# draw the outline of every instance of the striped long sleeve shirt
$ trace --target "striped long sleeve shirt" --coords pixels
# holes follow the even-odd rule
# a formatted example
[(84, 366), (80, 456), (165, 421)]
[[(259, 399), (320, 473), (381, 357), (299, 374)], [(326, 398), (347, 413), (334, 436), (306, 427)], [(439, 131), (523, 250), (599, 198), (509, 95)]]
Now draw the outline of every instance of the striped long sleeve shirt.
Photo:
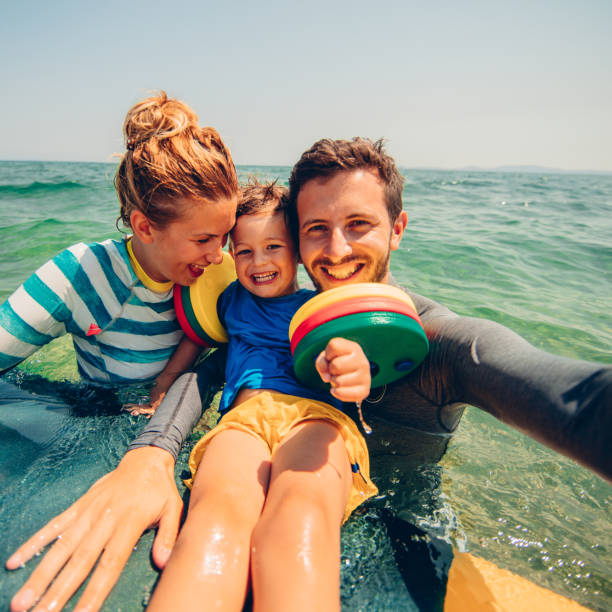
[(156, 293), (143, 285), (131, 266), (125, 242), (108, 240), (101, 243), (88, 244), (80, 243), (68, 248), (43, 265), (0, 306), (0, 371), (10, 368), (53, 339), (67, 333), (72, 335), (79, 371), (83, 378), (98, 381), (134, 381), (154, 378), (164, 367), (182, 336), (174, 309), (171, 289), (163, 293)]

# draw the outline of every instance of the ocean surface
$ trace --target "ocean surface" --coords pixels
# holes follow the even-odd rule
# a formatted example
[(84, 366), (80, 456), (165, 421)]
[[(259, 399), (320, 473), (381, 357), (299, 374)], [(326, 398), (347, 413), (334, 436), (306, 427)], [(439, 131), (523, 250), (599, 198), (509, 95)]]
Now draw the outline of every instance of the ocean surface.
[[(543, 350), (571, 358), (612, 363), (612, 175), (476, 171), (405, 170), (404, 200), (410, 222), (400, 250), (392, 255), (392, 273), (402, 284), (445, 305), (460, 314), (492, 319), (509, 327)], [(408, 477), (387, 462), (372, 467), (382, 493), (379, 499), (357, 512), (342, 530), (342, 601), (344, 610), (409, 610), (422, 608), (406, 588), (406, 567), (399, 566), (393, 552), (389, 515), (432, 534), (596, 610), (612, 610), (612, 547), (611, 514), (612, 488), (600, 478), (475, 408), (469, 408), (439, 465), (421, 465)], [(14, 548), (116, 464), (145, 421), (117, 411), (121, 402), (146, 395), (146, 388), (92, 389), (79, 384), (71, 344), (66, 338), (55, 341), (0, 380), (0, 557), (3, 562)], [(0, 162), (0, 298), (1, 302), (38, 267), (63, 248), (79, 241), (93, 241), (120, 236), (114, 224), (119, 208), (113, 185), (114, 164)], [(105, 610), (142, 610), (157, 576), (148, 562), (152, 534), (142, 538), (124, 574), (105, 605)], [(35, 563), (12, 574), (0, 569), (0, 608), (4, 608)], [(286, 183), (289, 167), (239, 167), (240, 176), (278, 177)], [(182, 452), (179, 468), (184, 466), (188, 448)]]

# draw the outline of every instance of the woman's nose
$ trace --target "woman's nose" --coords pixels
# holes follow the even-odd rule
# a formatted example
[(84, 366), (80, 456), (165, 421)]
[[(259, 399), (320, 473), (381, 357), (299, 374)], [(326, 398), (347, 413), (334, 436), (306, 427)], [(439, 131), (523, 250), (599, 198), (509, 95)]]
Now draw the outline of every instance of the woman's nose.
[(222, 245), (220, 241), (217, 246), (211, 251), (207, 253), (206, 258), (209, 264), (220, 264), (223, 259), (223, 254)]

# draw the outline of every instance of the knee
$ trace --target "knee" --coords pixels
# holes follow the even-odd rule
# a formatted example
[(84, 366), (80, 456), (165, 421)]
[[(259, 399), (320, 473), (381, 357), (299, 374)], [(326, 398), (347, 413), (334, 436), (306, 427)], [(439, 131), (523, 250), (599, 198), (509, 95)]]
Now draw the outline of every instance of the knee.
[(244, 526), (252, 529), (262, 509), (255, 504), (245, 503), (244, 492), (240, 487), (227, 484), (223, 487), (207, 487), (204, 491), (200, 491), (190, 499), (187, 517), (187, 521), (199, 522), (204, 521), (209, 524), (214, 523), (220, 526), (226, 524), (236, 528)]
[(262, 514), (254, 529), (252, 537), (253, 557), (264, 555), (270, 550), (288, 547), (296, 548), (324, 545), (330, 544), (339, 539), (339, 535), (342, 516), (336, 516), (325, 502), (324, 496), (316, 496), (298, 492), (284, 496), (278, 503), (266, 505)]

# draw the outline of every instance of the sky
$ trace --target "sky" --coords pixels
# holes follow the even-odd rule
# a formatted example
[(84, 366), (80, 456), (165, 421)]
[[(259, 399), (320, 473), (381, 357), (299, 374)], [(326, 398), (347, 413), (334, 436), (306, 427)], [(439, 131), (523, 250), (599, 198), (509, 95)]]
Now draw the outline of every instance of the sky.
[(612, 4), (609, 0), (465, 1), (363, 0), (254, 1), (117, 0), (8, 0), (0, 7), (1, 160), (113, 161), (113, 153), (125, 151), (120, 128), (129, 106), (161, 89), (193, 106), (202, 124), (216, 127), (239, 165), (292, 165), (318, 138), (385, 137), (388, 149), (400, 166), (449, 168), (536, 165), (562, 169), (612, 171)]

